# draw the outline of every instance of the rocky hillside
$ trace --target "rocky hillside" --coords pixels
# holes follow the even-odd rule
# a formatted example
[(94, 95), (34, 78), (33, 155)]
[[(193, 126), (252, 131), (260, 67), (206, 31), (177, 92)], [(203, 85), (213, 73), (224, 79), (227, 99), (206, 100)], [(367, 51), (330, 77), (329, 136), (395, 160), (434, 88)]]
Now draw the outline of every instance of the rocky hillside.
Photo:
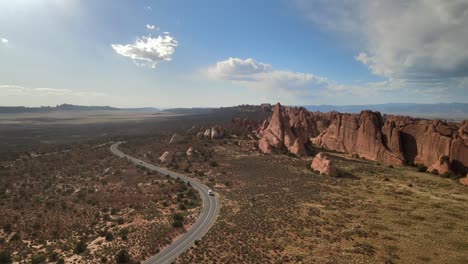
[(466, 174), (468, 170), (468, 120), (458, 123), (450, 123), (437, 120), (427, 120), (401, 116), (383, 115), (377, 112), (367, 110), (357, 114), (331, 112), (327, 113), (315, 112), (309, 112), (305, 108), (287, 107), (278, 104), (274, 107), (272, 116), (257, 129), (256, 133), (259, 139), (259, 148), (263, 153), (282, 152), (289, 152), (299, 155), (306, 155), (305, 146), (309, 143), (327, 149), (355, 154), (367, 159), (381, 161), (386, 163), (399, 165), (408, 164), (423, 164), (431, 170), (436, 170), (440, 173), (453, 172), (460, 174)]

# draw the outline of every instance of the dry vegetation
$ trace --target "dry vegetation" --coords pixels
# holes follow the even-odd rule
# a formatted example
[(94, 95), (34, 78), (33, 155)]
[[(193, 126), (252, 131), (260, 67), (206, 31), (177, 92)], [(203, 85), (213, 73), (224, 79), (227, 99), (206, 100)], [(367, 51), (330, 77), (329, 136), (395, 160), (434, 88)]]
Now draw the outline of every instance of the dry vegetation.
[(85, 263), (114, 262), (118, 259), (122, 262), (141, 261), (154, 254), (167, 245), (194, 222), (199, 212), (200, 199), (196, 191), (184, 183), (138, 167), (112, 155), (109, 150), (109, 144), (81, 144), (69, 145), (69, 150), (37, 154), (31, 153), (14, 160), (0, 162), (0, 262), (9, 259), (23, 263), (64, 262)]
[[(222, 211), (214, 227), (203, 239), (178, 259), (178, 263), (393, 263), (468, 263), (468, 189), (452, 180), (420, 172), (411, 167), (395, 167), (355, 158), (349, 155), (332, 153), (346, 177), (332, 178), (315, 174), (309, 169), (310, 159), (302, 159), (284, 155), (261, 155), (251, 150), (256, 147), (252, 141), (235, 138), (213, 141), (208, 140), (172, 145), (167, 144), (168, 138), (154, 139), (141, 139), (131, 142), (129, 150), (154, 162), (166, 149), (182, 152), (171, 167), (187, 171), (213, 187), (222, 197)], [(182, 154), (191, 145), (199, 153), (197, 157), (187, 158)], [(147, 152), (151, 149), (159, 149), (157, 153)]]

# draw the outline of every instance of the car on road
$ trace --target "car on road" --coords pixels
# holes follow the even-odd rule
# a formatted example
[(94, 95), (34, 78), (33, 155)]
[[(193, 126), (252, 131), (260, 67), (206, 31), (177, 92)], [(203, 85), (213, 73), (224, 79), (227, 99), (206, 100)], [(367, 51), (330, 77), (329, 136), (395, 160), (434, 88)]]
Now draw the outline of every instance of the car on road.
[(208, 195), (213, 196), (214, 196), (214, 192), (212, 190), (208, 190)]

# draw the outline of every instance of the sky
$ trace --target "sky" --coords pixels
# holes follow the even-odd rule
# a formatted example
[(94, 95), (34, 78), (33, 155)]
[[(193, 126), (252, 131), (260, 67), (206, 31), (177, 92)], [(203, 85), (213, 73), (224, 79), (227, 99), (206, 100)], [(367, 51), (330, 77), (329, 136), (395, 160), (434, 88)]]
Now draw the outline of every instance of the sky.
[(120, 107), (210, 107), (281, 102), (290, 105), (346, 105), (390, 103), (433, 103), (468, 102), (468, 0), (462, 0), (338, 0), (334, 1), (320, 0), (153, 0), (23, 0), (7, 1), (0, 0), (0, 106), (36, 106), (68, 103), (84, 105), (108, 105)]

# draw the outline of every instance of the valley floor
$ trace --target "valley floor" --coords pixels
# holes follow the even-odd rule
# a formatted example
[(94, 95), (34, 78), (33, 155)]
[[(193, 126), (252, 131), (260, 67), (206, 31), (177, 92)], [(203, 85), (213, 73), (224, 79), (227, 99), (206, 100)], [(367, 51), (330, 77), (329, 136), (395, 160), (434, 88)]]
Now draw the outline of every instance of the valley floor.
[(310, 169), (311, 158), (299, 158), (282, 155), (263, 155), (254, 150), (253, 141), (235, 139), (206, 141), (168, 145), (166, 140), (142, 140), (128, 144), (134, 146), (132, 151), (141, 155), (157, 148), (161, 153), (152, 153), (156, 160), (163, 151), (174, 149), (182, 152), (192, 145), (201, 157), (189, 160), (178, 158), (170, 167), (190, 174), (211, 185), (221, 198), (222, 210), (214, 227), (199, 243), (179, 258), (177, 263), (389, 263), (468, 263), (468, 188), (452, 180), (417, 171), (411, 167), (394, 167), (371, 161), (353, 158), (348, 154), (330, 153), (337, 161), (338, 167), (346, 173), (346, 177), (334, 178), (313, 173)]

